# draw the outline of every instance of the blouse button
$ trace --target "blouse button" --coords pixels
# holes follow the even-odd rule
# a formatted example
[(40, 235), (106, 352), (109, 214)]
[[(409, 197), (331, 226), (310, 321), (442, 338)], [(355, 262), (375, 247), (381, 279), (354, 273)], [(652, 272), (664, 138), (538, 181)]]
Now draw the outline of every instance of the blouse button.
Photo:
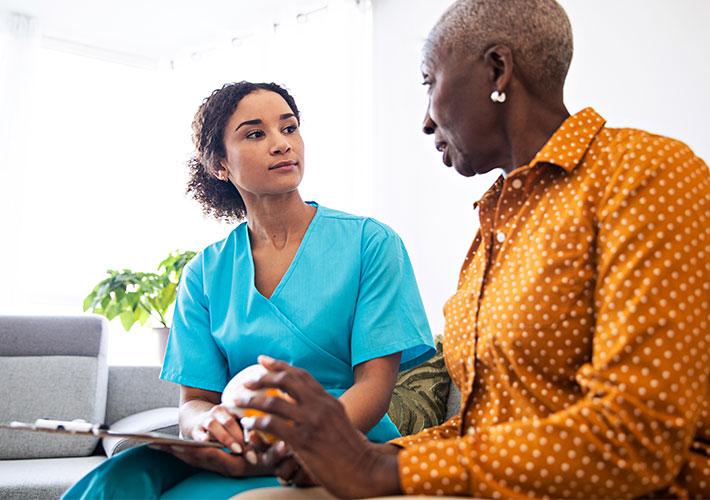
[(506, 237), (504, 233), (501, 231), (496, 234), (496, 238), (499, 243), (503, 243), (504, 242)]
[(520, 189), (522, 186), (522, 182), (521, 180), (516, 178), (516, 179), (513, 180), (511, 186), (515, 189)]

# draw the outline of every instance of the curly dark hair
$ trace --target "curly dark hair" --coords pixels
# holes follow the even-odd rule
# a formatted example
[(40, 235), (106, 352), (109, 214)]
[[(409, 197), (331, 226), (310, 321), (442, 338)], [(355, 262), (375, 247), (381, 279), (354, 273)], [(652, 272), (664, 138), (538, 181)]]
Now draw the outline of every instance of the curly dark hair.
[(226, 124), (242, 99), (251, 93), (260, 90), (272, 91), (280, 95), (289, 106), (300, 125), (300, 114), (295, 101), (286, 89), (274, 83), (256, 83), (241, 81), (236, 83), (229, 83), (214, 91), (201, 104), (192, 123), (193, 141), (195, 152), (188, 162), (189, 178), (186, 192), (201, 205), (204, 214), (228, 222), (243, 220), (246, 216), (246, 207), (242, 198), (235, 186), (230, 182), (221, 181), (214, 176), (220, 169), (220, 161), (227, 157), (223, 139)]

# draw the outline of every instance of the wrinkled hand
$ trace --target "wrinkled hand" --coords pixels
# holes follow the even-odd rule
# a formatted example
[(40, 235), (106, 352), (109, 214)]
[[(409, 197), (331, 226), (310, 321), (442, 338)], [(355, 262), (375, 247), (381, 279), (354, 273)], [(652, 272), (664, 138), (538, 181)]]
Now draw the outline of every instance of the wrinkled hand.
[(234, 402), (241, 408), (252, 408), (266, 412), (265, 416), (244, 418), (240, 421), (244, 427), (273, 434), (287, 443), (291, 448), (297, 461), (309, 476), (337, 496), (351, 498), (367, 496), (378, 496), (400, 493), (396, 455), (382, 452), (378, 445), (371, 444), (351, 423), (342, 404), (323, 389), (306, 371), (293, 367), (286, 363), (260, 355), (259, 362), (270, 371), (258, 380), (246, 383), (245, 387), (254, 390), (277, 388), (291, 396), (295, 402), (289, 402), (282, 398), (257, 395), (240, 399)]
[(299, 462), (288, 445), (284, 441), (279, 441), (268, 449), (262, 456), (262, 464), (273, 470), (282, 485), (291, 485), (299, 487), (311, 487), (319, 484), (309, 475), (306, 469)]

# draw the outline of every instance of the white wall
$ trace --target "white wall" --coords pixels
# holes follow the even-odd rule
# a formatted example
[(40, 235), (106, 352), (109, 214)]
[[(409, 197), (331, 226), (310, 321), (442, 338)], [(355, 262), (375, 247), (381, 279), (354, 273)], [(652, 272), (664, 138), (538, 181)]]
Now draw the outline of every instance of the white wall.
[[(420, 86), (420, 49), (428, 31), (449, 4), (450, 0), (374, 0), (374, 205), (376, 215), (400, 232), (410, 252), (434, 334), (443, 332), (442, 305), (455, 289), (459, 269), (477, 227), (471, 205), (497, 177), (496, 172), (480, 178), (465, 179), (443, 165), (431, 139), (420, 132), (426, 104), (425, 90)], [(708, 63), (710, 2), (702, 0), (563, 0), (563, 4), (570, 17), (575, 38), (575, 53), (566, 88), (566, 100), (571, 113), (591, 105), (608, 120), (609, 126), (631, 126), (678, 138), (690, 145), (702, 158), (710, 159), (710, 130), (707, 119), (710, 114), (710, 67)]]

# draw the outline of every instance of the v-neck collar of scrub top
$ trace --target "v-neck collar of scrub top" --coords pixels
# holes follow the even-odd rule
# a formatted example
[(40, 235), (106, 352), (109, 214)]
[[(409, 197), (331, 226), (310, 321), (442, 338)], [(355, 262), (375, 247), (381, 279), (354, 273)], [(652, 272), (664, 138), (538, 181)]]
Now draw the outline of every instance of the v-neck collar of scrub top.
[(250, 285), (254, 293), (257, 294), (267, 301), (272, 301), (276, 298), (291, 276), (297, 266), (300, 257), (320, 217), (322, 211), (317, 202), (307, 200), (306, 204), (316, 207), (316, 212), (310, 222), (295, 254), (286, 271), (269, 297), (264, 296), (256, 287), (255, 282), (255, 268), (247, 222), (242, 223), (239, 229), (244, 232), (244, 236), (246, 243), (246, 248), (248, 259), (250, 275)]

